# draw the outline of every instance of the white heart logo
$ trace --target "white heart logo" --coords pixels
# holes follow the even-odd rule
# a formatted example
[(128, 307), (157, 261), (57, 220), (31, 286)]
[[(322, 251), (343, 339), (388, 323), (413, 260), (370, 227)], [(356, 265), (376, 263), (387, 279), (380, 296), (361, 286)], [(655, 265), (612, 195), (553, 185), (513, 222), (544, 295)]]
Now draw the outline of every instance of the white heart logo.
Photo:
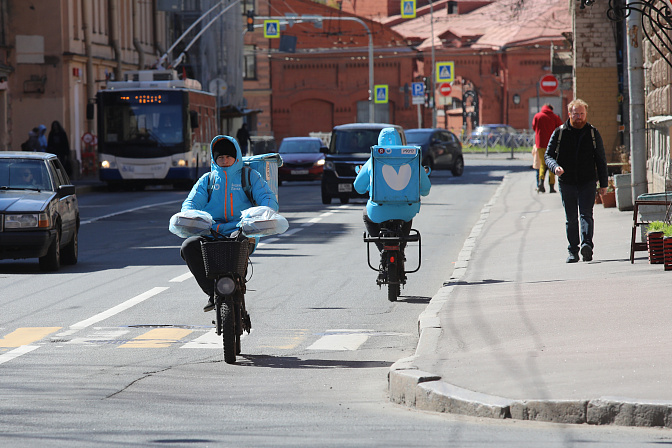
[(392, 166), (388, 165), (382, 165), (382, 171), (383, 177), (390, 188), (396, 191), (400, 191), (404, 189), (408, 184), (410, 180), (412, 172), (410, 164), (404, 164), (399, 167), (399, 173)]

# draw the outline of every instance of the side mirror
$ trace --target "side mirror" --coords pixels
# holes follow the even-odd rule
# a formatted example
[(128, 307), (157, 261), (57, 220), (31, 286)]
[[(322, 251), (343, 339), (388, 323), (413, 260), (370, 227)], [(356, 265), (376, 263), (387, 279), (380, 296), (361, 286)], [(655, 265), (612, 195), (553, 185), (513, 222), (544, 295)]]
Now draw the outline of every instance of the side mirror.
[(190, 119), (190, 125), (192, 129), (195, 129), (199, 127), (198, 113), (197, 112), (192, 110), (193, 111), (189, 111)]
[(76, 189), (75, 185), (62, 185), (57, 188), (58, 197), (60, 198), (76, 194)]
[(327, 154), (328, 152), (328, 147), (324, 146), (321, 146), (320, 149), (320, 153)]
[(430, 175), (432, 170), (431, 169), (430, 167), (426, 166), (423, 167), (428, 176)]

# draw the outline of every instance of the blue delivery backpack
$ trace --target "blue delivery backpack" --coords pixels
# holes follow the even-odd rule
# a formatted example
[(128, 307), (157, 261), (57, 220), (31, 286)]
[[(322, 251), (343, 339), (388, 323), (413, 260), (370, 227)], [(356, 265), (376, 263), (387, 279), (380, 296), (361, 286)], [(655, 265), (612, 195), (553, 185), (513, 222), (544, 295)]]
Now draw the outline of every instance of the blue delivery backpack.
[(371, 201), (380, 204), (410, 204), (420, 202), (420, 169), (422, 169), (420, 162), (420, 148), (416, 146), (392, 145), (374, 145), (372, 149), (372, 158)]

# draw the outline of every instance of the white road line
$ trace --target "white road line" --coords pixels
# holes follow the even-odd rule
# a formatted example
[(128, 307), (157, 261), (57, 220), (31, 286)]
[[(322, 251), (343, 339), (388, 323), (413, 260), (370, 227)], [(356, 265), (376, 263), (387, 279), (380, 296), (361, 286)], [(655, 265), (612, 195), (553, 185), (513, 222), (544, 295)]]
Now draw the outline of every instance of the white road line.
[(167, 202), (151, 204), (130, 209), (120, 211), (98, 217), (92, 218), (85, 221), (81, 221), (80, 225), (88, 224), (100, 220), (116, 216), (123, 214), (132, 212), (148, 208), (176, 203), (180, 203), (183, 202), (183, 198), (179, 200), (167, 201)]
[[(105, 311), (70, 326), (70, 332), (65, 332), (71, 335), (73, 331), (77, 331), (88, 327), (92, 325), (115, 315), (132, 307), (150, 298), (159, 293), (169, 289), (168, 287), (155, 287), (150, 290), (128, 300)], [(60, 334), (57, 336), (64, 336), (68, 334)]]
[(18, 357), (22, 355), (30, 352), (40, 347), (40, 346), (25, 345), (17, 348), (1, 355), (0, 356), (0, 364), (2, 364)]
[(182, 282), (193, 277), (193, 275), (190, 271), (186, 273), (169, 280), (169, 282)]
[[(222, 336), (216, 334), (216, 330), (212, 329), (203, 335), (181, 346), (180, 348), (190, 348), (213, 349), (217, 349), (222, 350), (223, 348)], [(241, 337), (241, 342), (247, 334), (243, 333)]]
[(319, 339), (307, 348), (309, 350), (327, 350), (334, 351), (357, 350), (369, 337), (372, 330), (328, 330), (325, 335)]

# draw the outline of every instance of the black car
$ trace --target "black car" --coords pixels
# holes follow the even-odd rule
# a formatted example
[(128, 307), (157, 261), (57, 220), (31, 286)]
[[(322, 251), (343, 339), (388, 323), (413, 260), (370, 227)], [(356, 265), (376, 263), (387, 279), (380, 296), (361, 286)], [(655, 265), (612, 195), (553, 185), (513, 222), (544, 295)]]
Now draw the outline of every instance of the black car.
[(450, 169), (454, 176), (462, 176), (464, 169), (464, 162), (461, 143), (457, 136), (448, 130), (442, 129), (436, 129), (421, 128), (406, 130), (406, 137), (409, 145), (413, 145), (420, 146), (422, 151), (422, 165), (433, 169)]
[(400, 133), (402, 144), (406, 144), (406, 138), (402, 126), (380, 123), (355, 123), (335, 126), (332, 131), (330, 143), (325, 156), (324, 172), (322, 177), (321, 192), (323, 204), (330, 204), (332, 199), (336, 197), (343, 203), (348, 203), (350, 198), (363, 198), (368, 197), (368, 193), (363, 195), (356, 192), (353, 186), (353, 182), (356, 177), (356, 167), (364, 164), (371, 155), (371, 147), (378, 144), (378, 137), (382, 129), (392, 127)]
[(55, 155), (47, 153), (29, 152), (0, 152), (0, 259), (14, 259), (39, 258), (40, 269), (47, 271), (59, 270), (61, 264), (76, 264), (78, 256), (78, 234), (80, 219), (75, 186), (71, 184), (63, 166)]

